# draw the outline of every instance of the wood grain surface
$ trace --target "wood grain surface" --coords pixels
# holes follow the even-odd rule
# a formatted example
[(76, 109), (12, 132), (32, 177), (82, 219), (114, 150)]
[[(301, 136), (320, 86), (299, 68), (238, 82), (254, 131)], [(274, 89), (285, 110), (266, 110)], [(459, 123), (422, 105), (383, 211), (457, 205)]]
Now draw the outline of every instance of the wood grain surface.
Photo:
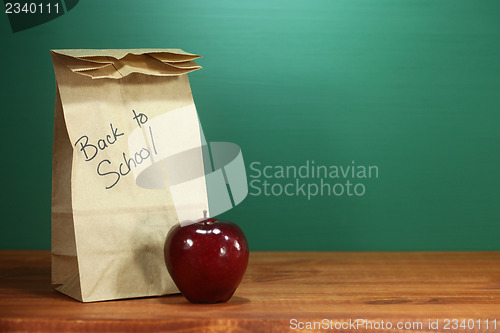
[[(0, 332), (212, 332), (308, 332), (317, 331), (340, 332), (500, 332), (500, 252), (458, 252), (454, 253), (418, 252), (403, 253), (349, 252), (251, 252), (249, 267), (243, 281), (230, 302), (224, 304), (204, 305), (191, 304), (180, 295), (91, 303), (81, 303), (52, 290), (50, 283), (50, 253), (46, 251), (0, 251)], [(455, 327), (453, 319), (457, 319), (457, 326), (465, 323), (466, 327)], [(439, 324), (430, 329), (429, 322)]]

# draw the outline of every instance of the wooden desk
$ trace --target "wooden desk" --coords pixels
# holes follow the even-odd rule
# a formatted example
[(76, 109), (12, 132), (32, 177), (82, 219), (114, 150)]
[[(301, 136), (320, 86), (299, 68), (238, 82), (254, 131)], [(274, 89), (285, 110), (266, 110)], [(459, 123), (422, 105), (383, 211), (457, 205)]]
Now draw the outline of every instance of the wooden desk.
[[(319, 322), (330, 332), (500, 332), (500, 252), (464, 253), (400, 253), (252, 252), (246, 277), (229, 303), (210, 305), (192, 305), (180, 295), (93, 303), (80, 303), (52, 290), (50, 284), (50, 255), (48, 251), (0, 251), (0, 332), (57, 332), (62, 331), (85, 332), (146, 332), (150, 331), (189, 332), (253, 332), (318, 331), (297, 329)], [(458, 319), (459, 326), (464, 318), (469, 328), (452, 329), (455, 323), (451, 320), (445, 330), (447, 320)], [(410, 330), (397, 329), (398, 323), (415, 326)], [(429, 321), (438, 323), (440, 329), (429, 329)], [(390, 324), (393, 329), (384, 330)]]

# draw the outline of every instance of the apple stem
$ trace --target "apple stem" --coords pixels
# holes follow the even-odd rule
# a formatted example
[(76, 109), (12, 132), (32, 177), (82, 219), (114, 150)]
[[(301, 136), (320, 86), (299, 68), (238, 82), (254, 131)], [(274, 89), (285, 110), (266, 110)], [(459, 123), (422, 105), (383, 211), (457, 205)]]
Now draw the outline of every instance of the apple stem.
[(207, 222), (207, 210), (203, 210), (204, 219), (204, 223), (206, 226)]

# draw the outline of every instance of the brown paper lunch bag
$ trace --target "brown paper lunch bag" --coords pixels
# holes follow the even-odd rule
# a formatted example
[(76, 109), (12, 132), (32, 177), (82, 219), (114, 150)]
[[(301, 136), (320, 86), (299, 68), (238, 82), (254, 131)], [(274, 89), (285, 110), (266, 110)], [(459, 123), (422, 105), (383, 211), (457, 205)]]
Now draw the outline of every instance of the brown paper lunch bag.
[[(171, 227), (182, 220), (197, 218), (208, 205), (205, 183), (202, 178), (176, 190), (176, 206), (173, 201), (174, 186), (170, 185), (161, 158), (191, 149), (191, 164), (203, 169), (203, 158), (196, 148), (203, 144), (204, 138), (197, 116), (187, 74), (200, 68), (193, 60), (200, 57), (177, 49), (132, 49), (128, 50), (52, 50), (51, 54), (56, 78), (56, 93), (53, 153), (52, 209), (52, 284), (55, 289), (78, 300), (85, 302), (160, 295), (178, 292), (165, 267), (163, 256), (163, 246), (166, 234)], [(176, 169), (187, 167), (181, 164)]]

